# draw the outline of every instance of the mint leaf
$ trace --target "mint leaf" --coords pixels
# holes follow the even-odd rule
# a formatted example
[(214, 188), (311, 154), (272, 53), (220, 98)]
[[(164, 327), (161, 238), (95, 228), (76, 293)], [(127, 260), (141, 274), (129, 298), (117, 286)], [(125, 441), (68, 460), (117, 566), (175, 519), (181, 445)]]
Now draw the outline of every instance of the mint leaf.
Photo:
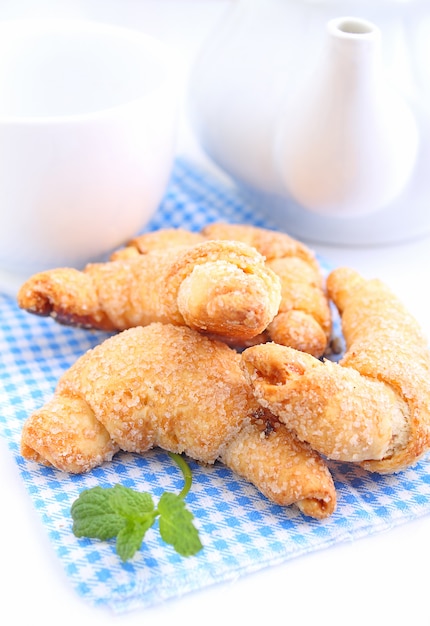
[(153, 524), (157, 515), (151, 495), (148, 493), (141, 493), (117, 483), (111, 490), (110, 497), (110, 505), (115, 512), (123, 517), (126, 521), (117, 534), (116, 549), (117, 553), (123, 561), (130, 559), (141, 546), (145, 533)]
[(154, 509), (154, 504), (150, 494), (138, 492), (132, 489), (119, 484), (117, 484), (111, 489), (110, 498), (110, 505), (115, 512), (125, 517), (139, 517), (145, 513), (151, 513)]
[(124, 518), (113, 510), (110, 504), (111, 489), (104, 489), (100, 487), (94, 487), (94, 488), (83, 491), (78, 498), (73, 504), (71, 510), (73, 521), (73, 533), (78, 537), (83, 537), (96, 538), (102, 540), (107, 540), (116, 536), (123, 526), (125, 522)]
[(158, 506), (158, 510), (160, 515), (159, 522), (159, 527), (161, 536), (165, 542), (173, 546), (176, 551), (183, 556), (193, 556), (203, 548), (199, 538), (197, 529), (193, 525), (192, 521), (194, 517), (191, 512), (187, 509), (182, 497), (173, 493), (165, 492), (161, 497)]
[(153, 516), (148, 516), (144, 521), (128, 521), (118, 533), (116, 544), (116, 552), (124, 562), (133, 557), (135, 552), (139, 550), (143, 541), (146, 531), (152, 526), (155, 519), (155, 515)]
[(85, 537), (99, 539), (105, 541), (116, 537), (116, 552), (124, 562), (130, 559), (140, 547), (148, 529), (153, 526), (155, 519), (159, 516), (159, 530), (164, 541), (173, 546), (178, 553), (184, 556), (195, 555), (202, 547), (197, 531), (192, 522), (194, 516), (187, 510), (184, 499), (191, 487), (192, 477), (190, 468), (184, 459), (176, 453), (168, 453), (182, 471), (184, 486), (179, 494), (163, 492), (156, 509), (151, 494), (139, 492), (119, 484), (108, 488), (96, 487), (82, 491), (77, 500), (72, 504), (71, 513), (73, 520), (73, 532), (76, 537)]

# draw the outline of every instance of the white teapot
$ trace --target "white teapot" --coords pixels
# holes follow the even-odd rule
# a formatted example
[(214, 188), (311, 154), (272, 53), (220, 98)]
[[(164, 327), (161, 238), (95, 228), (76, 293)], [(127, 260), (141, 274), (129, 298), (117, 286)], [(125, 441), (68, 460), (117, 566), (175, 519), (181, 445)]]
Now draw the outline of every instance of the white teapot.
[(210, 158), (258, 203), (258, 207), (274, 224), (303, 239), (316, 242), (354, 245), (391, 243), (430, 233), (430, 1), (422, 0), (238, 0), (205, 44), (192, 71), (189, 92), (190, 119), (197, 138)]

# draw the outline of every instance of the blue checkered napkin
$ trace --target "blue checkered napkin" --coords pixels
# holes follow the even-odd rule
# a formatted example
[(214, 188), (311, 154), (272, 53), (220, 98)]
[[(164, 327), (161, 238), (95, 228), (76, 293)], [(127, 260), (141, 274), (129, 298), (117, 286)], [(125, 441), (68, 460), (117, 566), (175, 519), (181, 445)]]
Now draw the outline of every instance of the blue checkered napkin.
[[(284, 509), (273, 505), (251, 485), (240, 479), (224, 466), (202, 467), (192, 461), (193, 485), (187, 497), (188, 506), (193, 512), (205, 548), (195, 557), (182, 558), (162, 542), (156, 529), (149, 530), (142, 548), (130, 563), (122, 564), (116, 555), (113, 544), (75, 538), (71, 529), (70, 506), (83, 489), (98, 485), (111, 486), (117, 482), (142, 491), (149, 491), (157, 501), (163, 490), (179, 491), (182, 487), (182, 475), (164, 451), (156, 450), (142, 456), (120, 453), (112, 462), (83, 476), (73, 476), (23, 460), (19, 453), (20, 433), (24, 419), (49, 398), (59, 377), (81, 354), (105, 338), (107, 334), (63, 327), (48, 319), (41, 319), (21, 311), (10, 298), (0, 296), (0, 428), (19, 467), (30, 496), (63, 566), (77, 592), (94, 604), (105, 605), (118, 612), (141, 606), (149, 606), (220, 581), (225, 581), (336, 543), (369, 535), (426, 514), (430, 513), (430, 476), (428, 459), (397, 476), (373, 475), (349, 464), (330, 464), (338, 492), (338, 509), (330, 519), (320, 522), (303, 517), (295, 507)], [(197, 230), (210, 221), (219, 220), (264, 224), (241, 199), (239, 195), (183, 161), (178, 161), (164, 201), (150, 228), (157, 228), (175, 225)]]

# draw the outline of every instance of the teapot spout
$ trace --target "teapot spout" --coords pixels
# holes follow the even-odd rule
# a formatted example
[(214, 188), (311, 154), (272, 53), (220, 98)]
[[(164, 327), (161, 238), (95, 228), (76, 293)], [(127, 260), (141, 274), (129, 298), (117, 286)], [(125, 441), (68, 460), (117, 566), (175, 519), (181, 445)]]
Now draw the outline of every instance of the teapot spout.
[(383, 208), (400, 195), (410, 179), (416, 160), (418, 149), (418, 129), (413, 113), (403, 98), (390, 87), (384, 75), (381, 58), (381, 34), (379, 28), (371, 22), (353, 17), (343, 17), (328, 21), (325, 51), (319, 65), (284, 111), (280, 129), (275, 142), (275, 162), (280, 185), (285, 193), (311, 212), (340, 217), (354, 216), (368, 214)]

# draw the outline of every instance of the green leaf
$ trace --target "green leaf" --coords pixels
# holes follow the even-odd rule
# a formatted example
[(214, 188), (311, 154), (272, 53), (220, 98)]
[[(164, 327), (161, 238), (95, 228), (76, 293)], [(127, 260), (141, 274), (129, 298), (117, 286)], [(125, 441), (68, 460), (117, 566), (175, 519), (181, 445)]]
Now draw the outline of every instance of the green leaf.
[(101, 540), (107, 540), (115, 537), (124, 525), (126, 520), (120, 515), (115, 512), (110, 505), (110, 501), (111, 489), (104, 489), (100, 487), (95, 487), (88, 490), (84, 490), (72, 505), (71, 512), (73, 520), (73, 526), (72, 530), (76, 537), (82, 537), (97, 538)]
[(174, 547), (180, 555), (189, 556), (196, 554), (202, 547), (197, 531), (192, 522), (193, 516), (187, 509), (183, 499), (190, 489), (192, 482), (191, 470), (185, 460), (179, 455), (171, 453), (171, 457), (181, 470), (184, 478), (184, 487), (178, 495), (171, 493), (163, 493), (156, 509), (151, 494), (138, 492), (119, 484), (108, 488), (96, 487), (82, 491), (71, 507), (71, 513), (73, 520), (73, 532), (76, 537), (96, 538), (104, 541), (116, 537), (116, 551), (123, 561), (130, 559), (140, 548), (146, 532), (154, 523), (155, 519), (159, 516), (159, 528), (163, 540)]
[(118, 533), (116, 544), (116, 552), (124, 562), (133, 557), (135, 553), (139, 550), (143, 541), (146, 531), (151, 527), (154, 522), (156, 515), (148, 515), (144, 521), (128, 521)]
[(139, 518), (147, 513), (154, 511), (154, 504), (151, 495), (148, 493), (141, 493), (117, 483), (111, 490), (110, 497), (110, 506), (115, 512), (127, 518)]
[(191, 521), (195, 518), (187, 508), (181, 496), (172, 493), (164, 492), (161, 497), (158, 506), (158, 510), (160, 515), (159, 522), (160, 533), (163, 540), (167, 543), (173, 546), (176, 551), (183, 556), (193, 556), (203, 548), (199, 538), (197, 530)]

